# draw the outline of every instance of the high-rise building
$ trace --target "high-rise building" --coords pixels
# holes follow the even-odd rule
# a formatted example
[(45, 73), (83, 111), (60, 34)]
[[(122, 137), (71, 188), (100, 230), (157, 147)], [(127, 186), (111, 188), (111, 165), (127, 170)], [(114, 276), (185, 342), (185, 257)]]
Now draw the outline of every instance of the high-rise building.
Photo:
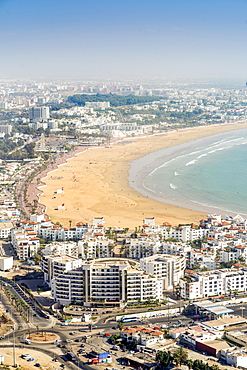
[(10, 125), (0, 125), (0, 133), (10, 134), (12, 130), (12, 126)]
[(35, 119), (40, 120), (45, 120), (50, 118), (49, 109), (49, 107), (32, 107), (29, 111), (29, 118), (35, 120)]
[(146, 273), (140, 268), (140, 264), (136, 261), (123, 258), (119, 259), (113, 258), (101, 258), (90, 261), (83, 261), (80, 259), (67, 256), (43, 256), (41, 262), (41, 268), (44, 272), (44, 279), (50, 285), (53, 298), (63, 304), (68, 304), (75, 302), (86, 305), (123, 306), (127, 303), (133, 303), (150, 299), (159, 300), (163, 300), (162, 281)]

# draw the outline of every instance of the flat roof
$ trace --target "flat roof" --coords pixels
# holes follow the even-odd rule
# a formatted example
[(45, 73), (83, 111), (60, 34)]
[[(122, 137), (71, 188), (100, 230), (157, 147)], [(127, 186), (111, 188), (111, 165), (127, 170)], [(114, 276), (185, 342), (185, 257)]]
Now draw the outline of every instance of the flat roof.
[(204, 342), (205, 345), (213, 348), (217, 350), (226, 349), (231, 347), (226, 341), (222, 340), (216, 340), (212, 341), (208, 341)]
[(232, 313), (235, 311), (231, 309), (223, 306), (214, 306), (216, 307), (207, 308), (207, 311), (214, 314), (215, 315), (222, 315), (230, 313)]
[(235, 316), (231, 317), (225, 317), (220, 319), (203, 322), (202, 322), (199, 324), (208, 328), (212, 328), (220, 326), (228, 326), (238, 324), (246, 323), (247, 321), (247, 319), (244, 318), (240, 316)]
[(204, 309), (211, 307), (219, 306), (219, 303), (217, 302), (213, 302), (210, 300), (206, 300), (204, 301), (192, 302), (193, 305), (200, 308), (206, 308)]

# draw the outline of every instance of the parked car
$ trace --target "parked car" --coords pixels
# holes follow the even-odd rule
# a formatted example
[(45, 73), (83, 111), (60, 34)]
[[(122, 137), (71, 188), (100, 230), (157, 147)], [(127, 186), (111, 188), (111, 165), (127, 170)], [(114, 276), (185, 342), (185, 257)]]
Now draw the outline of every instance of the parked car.
[(28, 354), (24, 354), (20, 356), (22, 357), (20, 358), (27, 359), (32, 357), (32, 356)]

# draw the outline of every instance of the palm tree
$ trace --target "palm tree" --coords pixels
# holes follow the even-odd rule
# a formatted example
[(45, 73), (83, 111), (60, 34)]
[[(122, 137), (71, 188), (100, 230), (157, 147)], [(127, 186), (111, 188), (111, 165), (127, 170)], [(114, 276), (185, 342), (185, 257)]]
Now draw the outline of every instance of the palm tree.
[(191, 370), (193, 367), (193, 360), (189, 359), (187, 361), (187, 365), (189, 368), (189, 370)]
[(219, 370), (219, 366), (215, 364), (214, 364), (210, 366), (211, 370)]
[(156, 361), (160, 366), (161, 368), (165, 368), (171, 365), (172, 360), (172, 356), (170, 351), (159, 351), (156, 355)]
[(124, 326), (123, 322), (119, 322), (118, 324), (118, 328), (121, 332), (124, 328)]
[(182, 362), (186, 362), (188, 358), (188, 354), (187, 351), (186, 351), (181, 347), (180, 347), (174, 352), (173, 356), (174, 360), (177, 364), (181, 365)]

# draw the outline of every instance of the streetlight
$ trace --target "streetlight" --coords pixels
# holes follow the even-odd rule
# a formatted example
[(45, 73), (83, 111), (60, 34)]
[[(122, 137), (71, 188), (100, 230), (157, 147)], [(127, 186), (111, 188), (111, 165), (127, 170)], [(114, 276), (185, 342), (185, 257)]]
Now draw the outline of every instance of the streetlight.
[(246, 307), (242, 306), (240, 308), (242, 311), (242, 317), (244, 317), (244, 312), (245, 308)]
[(15, 324), (13, 327), (13, 366), (16, 367), (16, 359), (15, 344)]

